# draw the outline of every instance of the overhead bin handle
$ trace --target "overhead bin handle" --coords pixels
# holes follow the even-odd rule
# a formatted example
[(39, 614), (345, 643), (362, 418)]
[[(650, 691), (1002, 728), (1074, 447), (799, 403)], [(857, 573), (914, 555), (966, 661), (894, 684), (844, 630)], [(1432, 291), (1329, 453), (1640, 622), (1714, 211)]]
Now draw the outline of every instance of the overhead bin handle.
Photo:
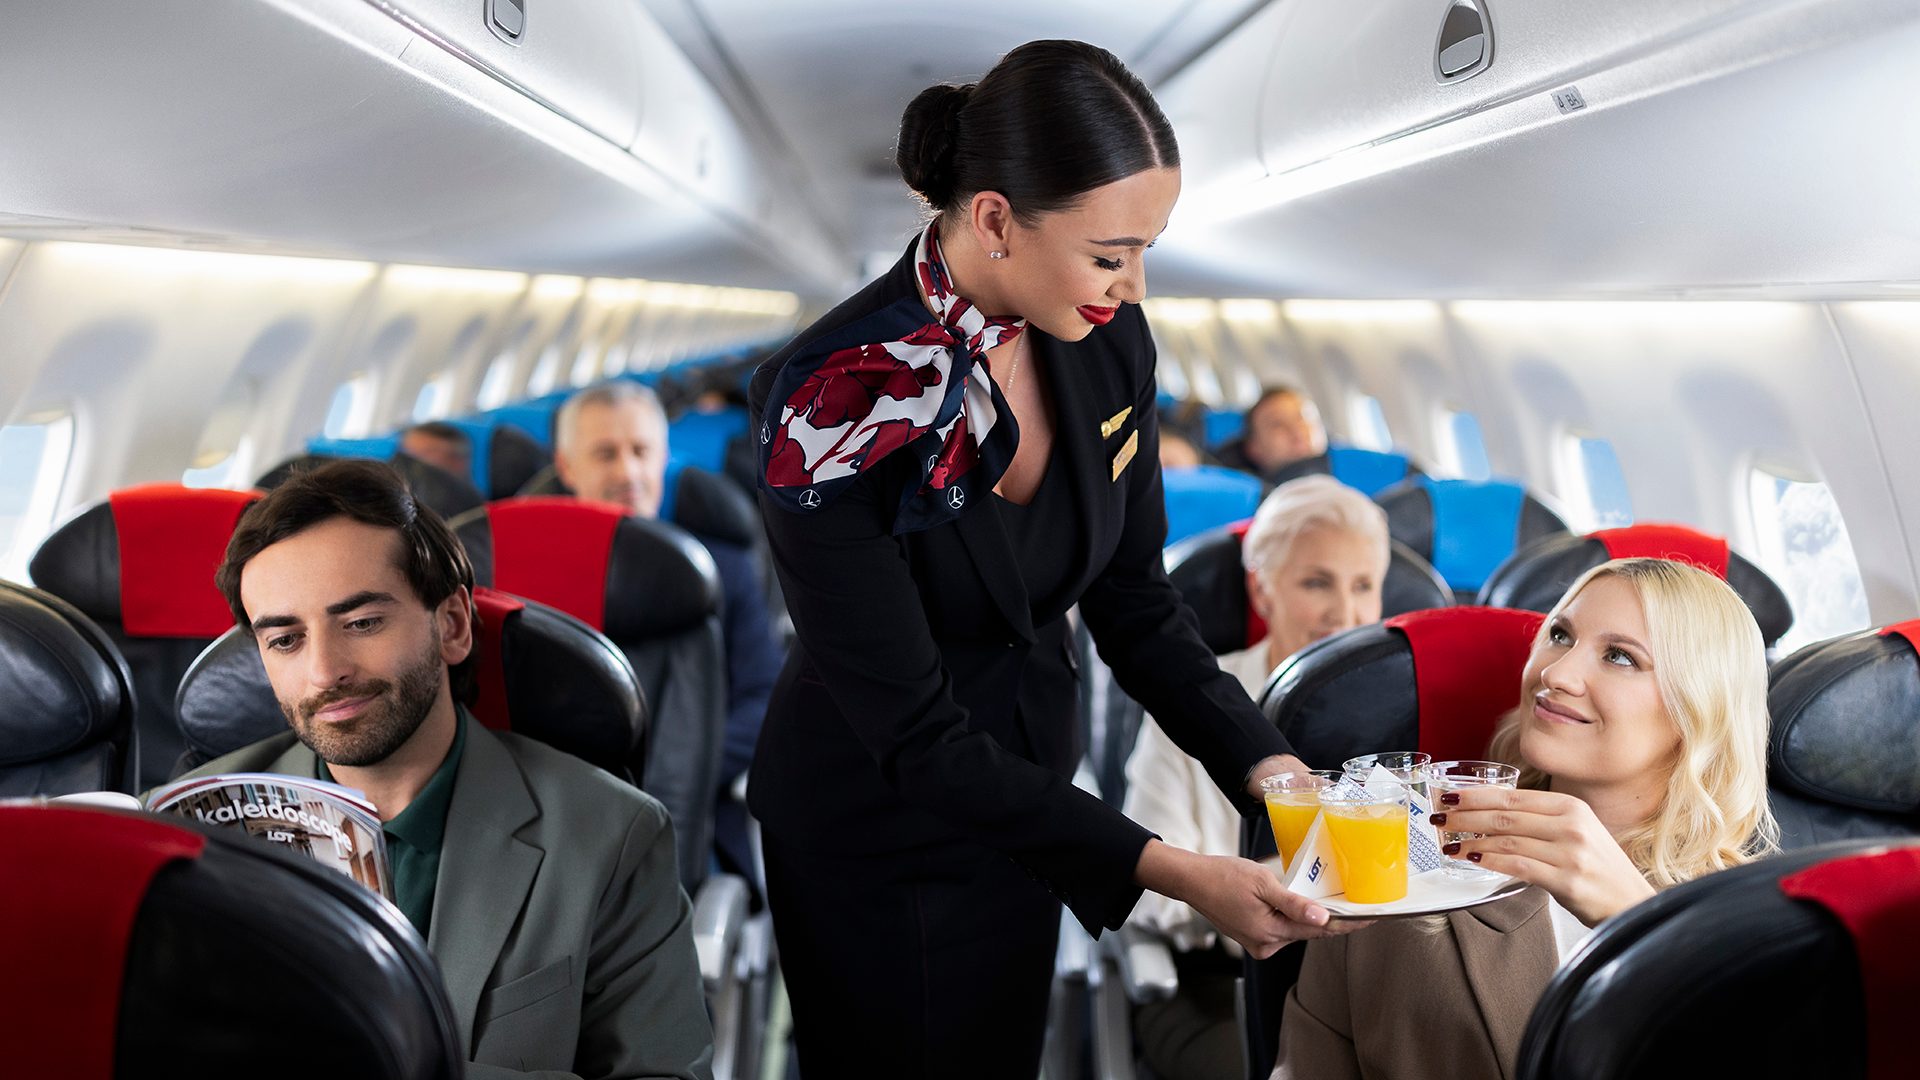
[(1443, 83), (1458, 82), (1476, 75), (1490, 65), (1493, 54), (1493, 38), (1490, 18), (1483, 0), (1453, 0), (1445, 13), (1436, 46), (1435, 59), (1435, 76)]
[(524, 34), (526, 25), (526, 0), (486, 0), (488, 26), (495, 36), (510, 44), (519, 44)]

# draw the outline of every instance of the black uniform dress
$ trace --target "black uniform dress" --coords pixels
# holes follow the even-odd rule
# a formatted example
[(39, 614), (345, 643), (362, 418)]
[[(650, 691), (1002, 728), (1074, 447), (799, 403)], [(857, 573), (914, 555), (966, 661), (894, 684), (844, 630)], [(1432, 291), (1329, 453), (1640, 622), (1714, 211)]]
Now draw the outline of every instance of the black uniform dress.
[[(1023, 508), (988, 494), (947, 524), (894, 535), (904, 486), (921, 482), (908, 453), (890, 454), (819, 510), (801, 513), (761, 496), (771, 547), (798, 637), (775, 689), (749, 778), (749, 804), (762, 824), (770, 900), (804, 1076), (817, 1077), (1031, 1077), (1037, 1071), (1061, 902), (1092, 932), (1120, 927), (1141, 892), (1132, 875), (1150, 834), (1070, 781), (1080, 753), (1075, 734), (1077, 680), (1066, 613), (1075, 603), (1119, 681), (1249, 814), (1261, 811), (1243, 792), (1252, 766), (1289, 748), (1232, 677), (1221, 673), (1160, 564), (1166, 529), (1154, 420), (1154, 350), (1140, 309), (1131, 304), (1082, 342), (1064, 343), (1027, 328), (1056, 410), (1053, 452), (1032, 502)], [(765, 364), (752, 383), (756, 422), (781, 408), (766, 397), (786, 358), (818, 341), (864, 341), (860, 320), (916, 294), (910, 253), (893, 271), (830, 313)]]

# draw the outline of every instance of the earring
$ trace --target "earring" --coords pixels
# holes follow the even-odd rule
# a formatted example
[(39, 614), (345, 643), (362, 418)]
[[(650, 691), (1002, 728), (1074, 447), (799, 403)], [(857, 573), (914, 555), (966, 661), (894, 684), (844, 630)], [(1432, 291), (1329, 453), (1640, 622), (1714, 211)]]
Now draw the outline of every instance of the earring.
[(1002, 251), (989, 251), (988, 255), (990, 259), (998, 260), (1006, 258), (1006, 253)]

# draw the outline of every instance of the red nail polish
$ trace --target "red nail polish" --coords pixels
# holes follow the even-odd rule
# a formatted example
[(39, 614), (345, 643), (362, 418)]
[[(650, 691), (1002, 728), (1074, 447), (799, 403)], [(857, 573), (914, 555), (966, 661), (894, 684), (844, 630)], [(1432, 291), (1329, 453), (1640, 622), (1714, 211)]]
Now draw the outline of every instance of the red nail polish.
[[(1462, 846), (1460, 842), (1455, 841), (1444, 844), (1441, 849), (1444, 854), (1450, 856), (1458, 855)], [(1475, 852), (1474, 861), (1478, 861), (1477, 853)]]
[(1482, 853), (1477, 851), (1468, 854), (1467, 859), (1474, 863), (1478, 863), (1482, 861)]
[(1454, 792), (1441, 793), (1440, 800), (1441, 804), (1449, 806), (1454, 806), (1458, 805), (1459, 799), (1458, 793)]
[(1430, 815), (1430, 823), (1436, 826), (1444, 825), (1447, 817), (1446, 813), (1435, 813)]

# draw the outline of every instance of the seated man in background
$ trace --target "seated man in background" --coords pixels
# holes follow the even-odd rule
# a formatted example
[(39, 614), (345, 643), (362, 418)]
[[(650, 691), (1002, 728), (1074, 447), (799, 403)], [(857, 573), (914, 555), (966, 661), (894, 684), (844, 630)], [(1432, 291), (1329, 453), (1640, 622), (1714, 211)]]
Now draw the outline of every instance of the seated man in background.
[[(1263, 501), (1242, 543), (1251, 604), (1268, 626), (1268, 636), (1250, 648), (1218, 657), (1219, 668), (1235, 676), (1256, 700), (1271, 672), (1292, 654), (1325, 636), (1379, 620), (1382, 609), (1381, 591), (1391, 554), (1385, 510), (1363, 494), (1326, 476), (1312, 476), (1282, 484)], [(1155, 1074), (1169, 1080), (1232, 1080), (1241, 1076), (1241, 1036), (1236, 1010), (1239, 949), (1189, 905), (1148, 891), (1128, 919), (1167, 938), (1175, 950), (1180, 985), (1174, 998), (1137, 1007), (1134, 1014), (1140, 1045)], [(1238, 855), (1241, 817), (1197, 761), (1180, 750), (1149, 716), (1126, 766), (1125, 814), (1169, 843), (1207, 854)]]
[(1222, 446), (1216, 455), (1221, 464), (1252, 474), (1271, 484), (1285, 481), (1288, 467), (1323, 454), (1327, 451), (1327, 436), (1316, 406), (1306, 395), (1294, 387), (1281, 385), (1266, 389), (1245, 414), (1245, 427), (1242, 435)]
[[(623, 380), (583, 390), (563, 403), (555, 418), (555, 470), (562, 485), (579, 497), (619, 504), (636, 516), (657, 519), (662, 505), (669, 450), (667, 419), (657, 397), (646, 388)], [(763, 583), (752, 551), (694, 532), (715, 561), (723, 590), (723, 638), (728, 667), (727, 711), (720, 802), (716, 810), (715, 842), (725, 868), (755, 880), (747, 841), (744, 808), (730, 797), (730, 788), (750, 764), (772, 688), (785, 659), (774, 640)]]
[(396, 901), (439, 962), (474, 1079), (515, 1077), (536, 1069), (542, 1077), (710, 1077), (712, 1041), (690, 927), (691, 905), (678, 883), (671, 821), (658, 801), (587, 763), (522, 737), (481, 727), (455, 700), (455, 684), (470, 684), (474, 631), (470, 567), (461, 545), (438, 516), (415, 503), (401, 479), (384, 463), (348, 459), (292, 478), (245, 511), (216, 578), (239, 624), (252, 634), (290, 730), (209, 763), (191, 775), (255, 771), (328, 779), (365, 792), (385, 823)]
[(448, 472), (464, 480), (471, 479), (472, 459), (472, 446), (468, 435), (459, 428), (440, 420), (411, 425), (402, 432), (399, 448), (402, 453)]

